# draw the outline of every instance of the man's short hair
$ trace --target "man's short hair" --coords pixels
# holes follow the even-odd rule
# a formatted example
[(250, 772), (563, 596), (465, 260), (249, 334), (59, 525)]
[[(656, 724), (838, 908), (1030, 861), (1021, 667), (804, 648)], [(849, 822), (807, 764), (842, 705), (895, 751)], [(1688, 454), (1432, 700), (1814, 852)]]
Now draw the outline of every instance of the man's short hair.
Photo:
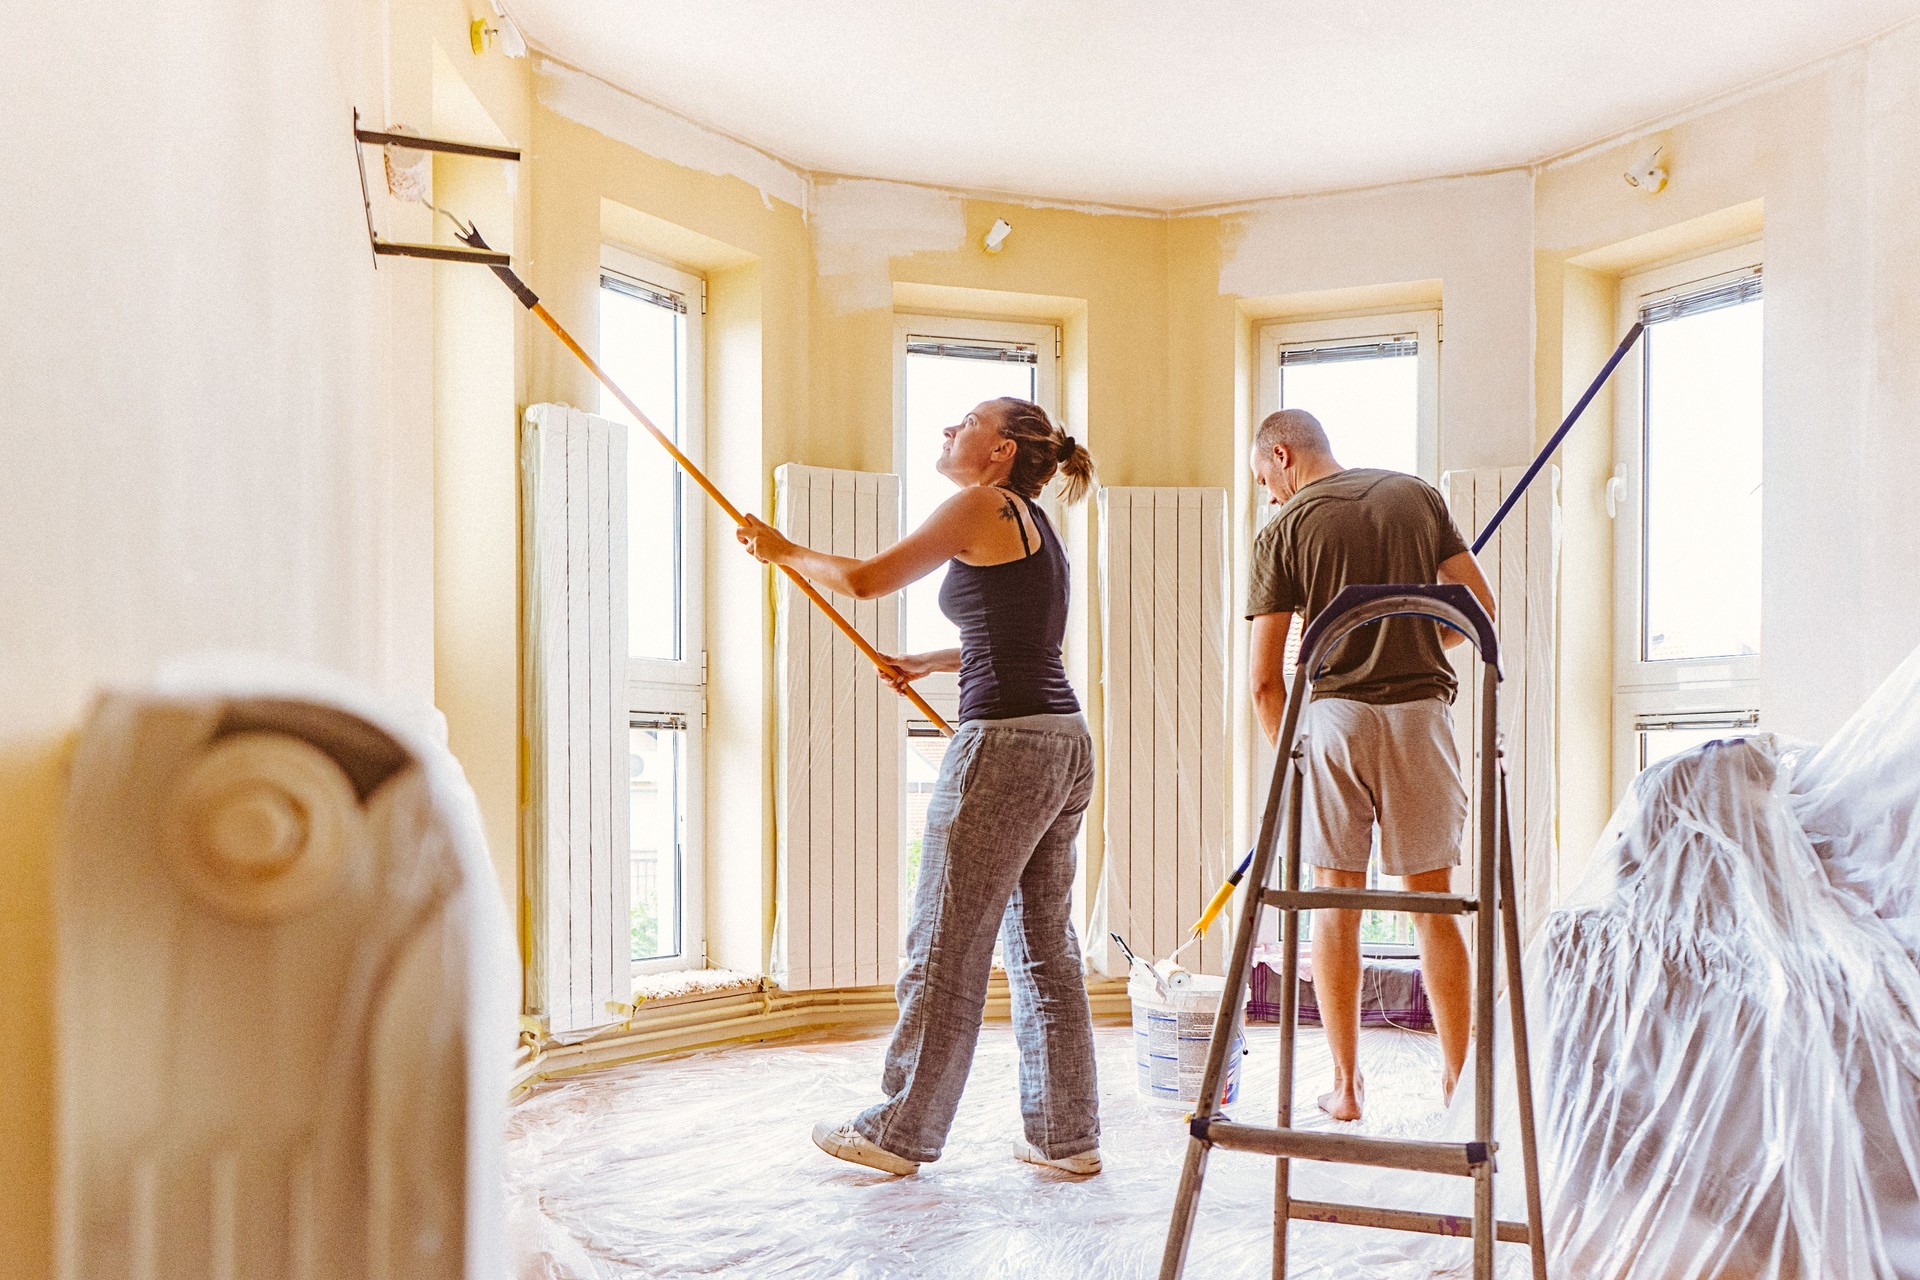
[(1322, 425), (1310, 412), (1298, 409), (1284, 409), (1269, 415), (1261, 422), (1254, 438), (1254, 450), (1264, 456), (1277, 446), (1284, 446), (1295, 453), (1331, 454), (1330, 442)]

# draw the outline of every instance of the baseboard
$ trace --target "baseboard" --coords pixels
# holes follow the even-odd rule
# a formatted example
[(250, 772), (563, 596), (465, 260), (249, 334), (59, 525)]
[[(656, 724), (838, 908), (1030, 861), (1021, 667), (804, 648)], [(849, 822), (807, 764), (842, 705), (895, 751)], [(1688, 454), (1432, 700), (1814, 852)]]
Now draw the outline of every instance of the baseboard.
[[(509, 1083), (514, 1096), (545, 1081), (629, 1062), (703, 1048), (760, 1041), (822, 1030), (861, 1027), (883, 1029), (894, 1022), (899, 1012), (892, 986), (789, 992), (763, 980), (756, 988), (646, 1002), (629, 1019), (593, 1036), (567, 1044), (548, 1040), (522, 1042)], [(1096, 1018), (1129, 1017), (1130, 1009), (1124, 981), (1097, 978), (1086, 985), (1093, 1013)], [(1004, 974), (996, 970), (989, 987), (986, 1019), (1003, 1022), (1011, 1018), (1011, 997)]]

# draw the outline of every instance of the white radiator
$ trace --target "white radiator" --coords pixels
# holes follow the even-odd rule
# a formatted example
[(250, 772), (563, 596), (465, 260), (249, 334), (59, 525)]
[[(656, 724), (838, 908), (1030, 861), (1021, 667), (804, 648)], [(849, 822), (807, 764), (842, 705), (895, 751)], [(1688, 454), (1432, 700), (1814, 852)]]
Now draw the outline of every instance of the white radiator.
[[(1554, 729), (1559, 501), (1559, 471), (1549, 466), (1538, 476), (1478, 558), (1495, 596), (1503, 679), (1498, 696), (1509, 780), (1509, 813), (1515, 848), (1523, 937), (1530, 937), (1557, 895), (1554, 787)], [(1524, 473), (1524, 467), (1447, 472), (1440, 485), (1463, 536), (1471, 543)], [(1461, 689), (1455, 705), (1456, 729), (1472, 802), (1466, 840), (1470, 865), (1479, 825), (1478, 769), (1479, 765), (1481, 668), (1468, 645), (1452, 649)]]
[[(776, 629), (780, 758), (776, 769), (778, 853), (772, 977), (785, 989), (799, 990), (888, 984), (897, 979), (901, 944), (902, 778), (906, 703), (880, 681), (871, 664), (783, 574), (777, 577)], [(832, 554), (866, 557), (899, 540), (900, 486), (898, 477), (787, 464), (776, 470), (776, 526), (795, 541)], [(831, 594), (827, 598), (884, 654), (898, 651), (902, 597), (860, 601)]]
[(525, 727), (529, 750), (528, 885), (533, 942), (529, 986), (534, 1007), (548, 1018), (550, 1032), (559, 1036), (609, 1022), (608, 1004), (631, 1001), (629, 867), (630, 776), (627, 692), (626, 427), (561, 405), (530, 407), (522, 444), (524, 560), (526, 574)]
[[(1104, 928), (1088, 943), (1106, 973), (1125, 971), (1105, 930), (1118, 930), (1142, 957), (1163, 958), (1178, 946), (1231, 866), (1226, 847), (1231, 786), (1228, 769), (1226, 495), (1221, 489), (1106, 486), (1099, 492), (1104, 692)], [(1189, 969), (1220, 972), (1227, 928), (1216, 928), (1181, 960)]]

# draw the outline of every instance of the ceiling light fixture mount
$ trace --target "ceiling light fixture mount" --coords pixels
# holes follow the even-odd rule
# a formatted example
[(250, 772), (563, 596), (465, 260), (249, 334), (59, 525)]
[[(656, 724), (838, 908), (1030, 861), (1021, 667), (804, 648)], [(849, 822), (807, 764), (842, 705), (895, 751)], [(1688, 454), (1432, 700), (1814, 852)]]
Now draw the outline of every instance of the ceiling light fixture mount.
[(490, 0), (497, 21), (491, 24), (485, 18), (475, 18), (469, 24), (470, 47), (475, 56), (482, 56), (491, 49), (497, 38), (502, 52), (510, 58), (525, 58), (528, 52), (527, 44), (518, 27), (499, 0)]
[(986, 252), (996, 254), (1000, 252), (1012, 229), (1012, 225), (1004, 219), (996, 219), (984, 235), (982, 241), (982, 245)]
[(1647, 195), (1659, 194), (1668, 183), (1669, 173), (1664, 163), (1665, 147), (1660, 145), (1640, 163), (1631, 166), (1622, 174), (1623, 182)]

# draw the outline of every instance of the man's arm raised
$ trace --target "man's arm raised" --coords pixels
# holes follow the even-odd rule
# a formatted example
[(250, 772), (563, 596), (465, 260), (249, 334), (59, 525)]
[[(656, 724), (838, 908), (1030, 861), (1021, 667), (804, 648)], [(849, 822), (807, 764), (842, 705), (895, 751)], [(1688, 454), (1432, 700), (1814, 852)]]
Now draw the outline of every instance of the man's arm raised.
[[(1463, 551), (1445, 560), (1438, 566), (1436, 577), (1439, 583), (1454, 583), (1467, 586), (1485, 610), (1489, 621), (1496, 621), (1496, 611), (1494, 597), (1481, 569), (1471, 551)], [(1463, 642), (1467, 637), (1449, 627), (1441, 627), (1442, 646), (1451, 648)]]

